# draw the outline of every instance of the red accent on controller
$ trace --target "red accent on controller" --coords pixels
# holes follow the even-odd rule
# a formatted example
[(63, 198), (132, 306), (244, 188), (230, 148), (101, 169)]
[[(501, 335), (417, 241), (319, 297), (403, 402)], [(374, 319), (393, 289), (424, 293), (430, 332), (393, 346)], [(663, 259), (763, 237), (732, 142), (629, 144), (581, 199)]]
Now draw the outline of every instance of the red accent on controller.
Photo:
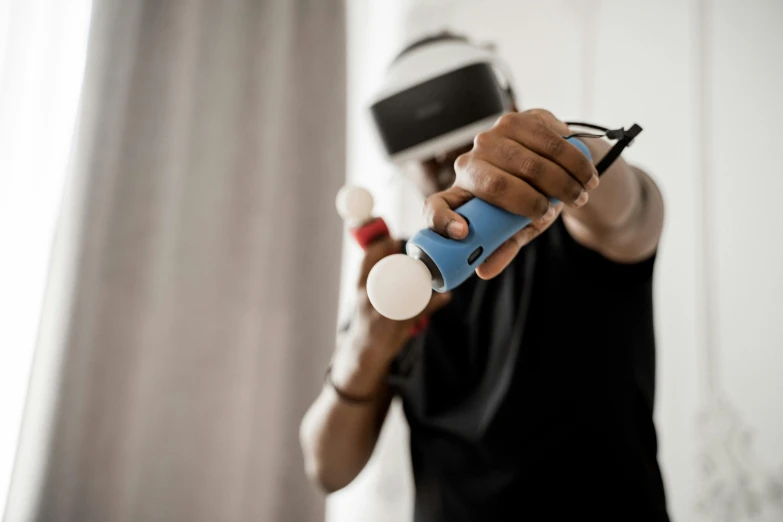
[(377, 217), (372, 220), (357, 228), (351, 230), (352, 235), (362, 249), (366, 250), (369, 245), (374, 241), (383, 237), (388, 237), (390, 233), (385, 221), (381, 217)]
[(413, 325), (409, 331), (411, 337), (414, 337), (425, 330), (429, 324), (429, 319), (426, 315), (418, 321)]
[[(377, 217), (357, 228), (351, 229), (351, 234), (358, 244), (364, 251), (373, 242), (384, 237), (388, 237), (390, 233), (385, 221), (381, 217)], [(429, 317), (423, 317), (413, 325), (410, 330), (411, 338), (424, 331), (429, 325)]]

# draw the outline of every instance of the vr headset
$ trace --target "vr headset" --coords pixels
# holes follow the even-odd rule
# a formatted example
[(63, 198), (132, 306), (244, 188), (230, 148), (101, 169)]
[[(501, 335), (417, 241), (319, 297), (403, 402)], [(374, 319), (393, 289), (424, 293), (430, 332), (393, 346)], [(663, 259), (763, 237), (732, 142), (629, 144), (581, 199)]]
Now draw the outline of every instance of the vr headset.
[(490, 128), (502, 114), (512, 109), (513, 99), (510, 76), (507, 69), (492, 52), (457, 38), (446, 38), (410, 48), (395, 59), (389, 68), (379, 91), (371, 102), (370, 111), (381, 142), (390, 161), (397, 164), (428, 159), (470, 143), (478, 133)]
[[(478, 47), (459, 37), (437, 36), (413, 45), (401, 53), (391, 64), (379, 91), (371, 102), (370, 111), (375, 124), (375, 128), (389, 160), (398, 165), (411, 161), (423, 161), (471, 143), (477, 134), (492, 127), (501, 115), (513, 109), (514, 100), (511, 75), (507, 66), (490, 50)], [(570, 126), (588, 128), (601, 134), (584, 132), (574, 133), (563, 138), (606, 138), (617, 142), (595, 167), (602, 174), (643, 129), (639, 125), (612, 130), (592, 124), (579, 122), (564, 122)]]

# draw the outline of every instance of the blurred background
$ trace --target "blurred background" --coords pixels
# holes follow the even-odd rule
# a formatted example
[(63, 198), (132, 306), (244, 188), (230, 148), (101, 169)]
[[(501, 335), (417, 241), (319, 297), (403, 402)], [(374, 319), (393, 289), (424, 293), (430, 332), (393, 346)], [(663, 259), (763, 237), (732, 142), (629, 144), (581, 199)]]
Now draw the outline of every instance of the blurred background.
[(777, 200), (783, 192), (783, 162), (778, 158), (783, 116), (783, 3), (777, 0), (622, 1), (618, 0), (458, 0), (424, 1), (346, 0), (236, 1), (6, 0), (0, 3), (0, 510), (7, 520), (135, 520), (394, 521), (411, 519), (413, 494), (404, 417), (395, 406), (371, 463), (351, 486), (325, 500), (305, 479), (297, 435), (299, 420), (321, 386), (338, 315), (346, 313), (348, 288), (360, 257), (334, 210), (334, 194), (347, 180), (368, 187), (395, 235), (408, 236), (421, 226), (421, 196), (385, 162), (370, 128), (366, 105), (388, 62), (408, 40), (445, 28), (494, 44), (513, 70), (522, 108), (545, 107), (560, 118), (618, 127), (638, 122), (646, 130), (624, 156), (654, 176), (666, 200), (666, 224), (657, 262), (655, 297), (658, 350), (656, 418), (669, 512), (676, 521), (783, 521), (783, 242)]

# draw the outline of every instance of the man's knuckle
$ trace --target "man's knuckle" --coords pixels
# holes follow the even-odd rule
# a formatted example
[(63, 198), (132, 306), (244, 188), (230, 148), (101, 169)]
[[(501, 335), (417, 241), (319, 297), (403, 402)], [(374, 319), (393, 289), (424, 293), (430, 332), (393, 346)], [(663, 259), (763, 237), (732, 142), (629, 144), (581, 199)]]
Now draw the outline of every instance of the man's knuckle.
[(498, 153), (500, 157), (505, 163), (509, 164), (513, 164), (518, 160), (519, 152), (519, 146), (514, 142), (510, 140), (505, 140), (498, 146)]
[(529, 122), (528, 127), (533, 136), (538, 139), (543, 139), (545, 140), (551, 137), (551, 130), (547, 123), (541, 119), (533, 119)]
[(460, 171), (465, 170), (469, 167), (472, 157), (471, 153), (464, 153), (456, 158), (454, 165), (456, 171)]
[(524, 113), (527, 118), (536, 123), (546, 125), (549, 117), (551, 117), (551, 113), (543, 109), (538, 108), (534, 108), (529, 110)]
[(483, 194), (491, 196), (497, 196), (503, 193), (508, 188), (508, 183), (505, 177), (500, 175), (484, 175), (478, 184)]
[(544, 145), (544, 149), (547, 154), (556, 157), (562, 154), (564, 150), (566, 142), (558, 136), (549, 136), (545, 141)]
[(485, 131), (477, 134), (474, 139), (474, 149), (481, 150), (486, 149), (491, 146), (494, 140), (490, 132)]
[(540, 178), (543, 172), (544, 165), (536, 156), (528, 155), (521, 160), (520, 170), (525, 177), (529, 179), (536, 179)]
[(436, 201), (437, 195), (432, 195), (427, 197), (425, 201), (423, 206), (422, 215), (427, 223), (431, 225), (434, 219), (436, 211), (437, 205)]
[(508, 132), (515, 128), (516, 124), (517, 124), (516, 120), (517, 118), (516, 113), (508, 113), (499, 117), (495, 125), (497, 129), (503, 132)]

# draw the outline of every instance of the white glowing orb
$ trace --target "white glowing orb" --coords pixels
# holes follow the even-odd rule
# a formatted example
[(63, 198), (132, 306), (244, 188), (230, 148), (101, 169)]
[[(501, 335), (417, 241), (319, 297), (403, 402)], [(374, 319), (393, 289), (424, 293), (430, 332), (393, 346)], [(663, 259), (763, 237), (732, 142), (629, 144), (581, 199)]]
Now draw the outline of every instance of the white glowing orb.
[(374, 308), (382, 315), (393, 320), (404, 320), (412, 318), (421, 313), (429, 302), (432, 294), (431, 279), (431, 274), (424, 263), (405, 254), (395, 254), (386, 257), (379, 261), (370, 271), (367, 282), (367, 291), (369, 299)]
[(374, 202), (371, 193), (362, 187), (347, 185), (339, 189), (336, 199), (336, 207), (339, 214), (344, 220), (350, 224), (360, 224), (368, 220), (372, 217), (372, 213)]

